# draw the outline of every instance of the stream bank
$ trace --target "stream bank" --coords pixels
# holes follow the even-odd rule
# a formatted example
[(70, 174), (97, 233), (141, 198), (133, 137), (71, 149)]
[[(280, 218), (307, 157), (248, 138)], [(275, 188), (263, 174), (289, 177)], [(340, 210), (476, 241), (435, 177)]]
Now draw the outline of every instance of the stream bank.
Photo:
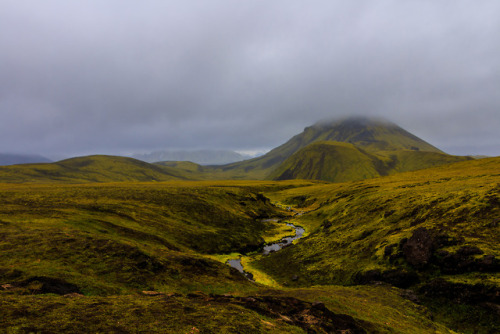
[[(292, 245), (294, 240), (297, 240), (303, 237), (305, 230), (301, 227), (288, 222), (284, 223), (295, 230), (295, 234), (296, 235), (282, 238), (280, 241), (265, 245), (256, 255), (267, 255), (271, 253), (279, 251), (285, 247)], [(250, 273), (245, 271), (241, 262), (241, 257), (237, 259), (231, 259), (226, 262), (231, 267), (236, 269), (244, 275), (248, 280), (254, 281), (254, 276)]]

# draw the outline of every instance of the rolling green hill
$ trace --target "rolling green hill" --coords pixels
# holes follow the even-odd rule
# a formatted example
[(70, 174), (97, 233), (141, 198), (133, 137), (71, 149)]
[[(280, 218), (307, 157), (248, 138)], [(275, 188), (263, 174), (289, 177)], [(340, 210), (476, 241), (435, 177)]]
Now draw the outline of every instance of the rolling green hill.
[[(303, 177), (332, 181), (336, 182), (350, 180), (357, 180), (362, 176), (371, 177), (381, 175), (387, 175), (399, 171), (406, 171), (437, 166), (441, 164), (471, 159), (467, 157), (449, 156), (433, 146), (396, 125), (386, 121), (361, 117), (355, 117), (340, 120), (319, 122), (309, 127), (305, 128), (303, 132), (295, 136), (284, 144), (272, 150), (263, 156), (253, 159), (222, 166), (216, 166), (205, 170), (212, 175), (208, 177), (232, 179), (277, 179)], [(319, 146), (312, 146), (311, 152), (303, 151), (296, 156), (291, 157), (309, 145), (318, 142), (340, 142), (353, 145), (355, 148), (350, 151), (354, 156), (350, 157), (345, 147), (334, 150), (331, 146), (321, 145), (325, 152), (320, 153)], [(352, 164), (360, 159), (364, 161), (360, 172), (347, 170)], [(301, 171), (299, 166), (310, 166), (323, 171)], [(348, 159), (344, 161), (333, 162), (333, 157), (328, 157), (328, 153), (333, 153), (336, 159)], [(374, 160), (374, 167), (367, 167), (367, 160)], [(335, 171), (327, 172), (335, 164)], [(327, 165), (323, 166), (323, 161), (328, 161)], [(339, 149), (344, 153), (339, 155)], [(337, 178), (332, 175), (342, 175)], [(301, 158), (308, 160), (301, 162)], [(371, 155), (376, 155), (375, 160)], [(364, 154), (365, 158), (360, 157)]]
[(190, 175), (182, 170), (170, 167), (151, 164), (130, 158), (114, 156), (95, 155), (93, 156), (77, 157), (53, 163), (29, 164), (6, 166), (0, 166), (0, 182), (13, 182), (20, 183), (25, 182), (48, 183), (52, 182), (67, 183), (106, 182), (151, 181), (163, 181), (185, 179), (190, 179)]
[(453, 156), (438, 152), (407, 150), (381, 151), (370, 153), (352, 144), (326, 141), (312, 143), (295, 153), (287, 159), (275, 170), (267, 178), (276, 180), (303, 179), (323, 180), (333, 182), (341, 182), (361, 180), (376, 177), (389, 175), (399, 172), (412, 171), (472, 159), (468, 157)]

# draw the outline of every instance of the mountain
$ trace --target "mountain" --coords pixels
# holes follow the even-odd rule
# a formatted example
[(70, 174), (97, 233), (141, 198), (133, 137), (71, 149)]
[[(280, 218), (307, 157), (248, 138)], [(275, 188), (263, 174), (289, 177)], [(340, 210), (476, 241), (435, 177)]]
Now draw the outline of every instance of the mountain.
[(323, 180), (333, 182), (341, 182), (354, 181), (389, 175), (400, 172), (412, 171), (472, 159), (468, 157), (454, 156), (443, 153), (427, 151), (406, 150), (382, 151), (375, 153), (370, 153), (352, 144), (324, 141), (311, 143), (288, 158), (275, 170), (270, 174), (269, 178), (274, 180), (305, 179)]
[[(303, 177), (332, 181), (336, 182), (363, 178), (389, 174), (402, 171), (407, 171), (436, 166), (447, 163), (471, 159), (467, 157), (452, 157), (393, 123), (384, 120), (361, 117), (352, 117), (339, 120), (323, 121), (305, 128), (303, 132), (295, 136), (285, 143), (262, 156), (257, 158), (214, 168), (212, 173), (219, 173), (227, 178), (240, 179), (279, 179)], [(365, 155), (362, 161), (373, 165), (369, 167), (365, 166), (370, 172), (340, 171), (344, 168), (357, 168), (352, 162), (359, 159), (361, 155)], [(331, 152), (337, 161), (334, 174), (340, 173), (345, 176), (337, 178), (327, 173), (329, 166), (323, 166), (323, 162), (333, 163), (333, 158), (328, 156)], [(300, 151), (309, 145), (318, 142), (335, 142), (337, 146), (326, 145), (312, 146), (305, 151)], [(306, 168), (321, 169), (322, 171), (298, 172), (301, 165)], [(347, 143), (352, 146), (339, 146), (339, 143)], [(345, 178), (346, 174), (353, 174), (353, 178)], [(354, 157), (349, 157), (348, 151), (352, 153)], [(295, 153), (300, 154), (292, 158)], [(307, 161), (301, 161), (304, 157)]]
[[(460, 162), (430, 169), (353, 182), (335, 183), (312, 181), (204, 181), (87, 183), (83, 184), (0, 184), (0, 332), (5, 333), (156, 333), (498, 333), (500, 329), (499, 307), (500, 285), (500, 250), (498, 239), (500, 228), (500, 161), (500, 157)], [(116, 178), (120, 171), (135, 181), (141, 173), (160, 178), (162, 167), (127, 158), (99, 156), (70, 159), (53, 164), (30, 165), (33, 173), (36, 168), (65, 173), (68, 180)], [(321, 141), (307, 146), (338, 155), (358, 158), (354, 163), (370, 167), (370, 154), (350, 143)], [(265, 243), (275, 243), (293, 232), (287, 222), (305, 228), (304, 238), (286, 243), (282, 250), (265, 255), (257, 249)], [(254, 280), (250, 281), (226, 263), (237, 258)], [(198, 166), (191, 163), (176, 163), (183, 170), (198, 171)]]
[(325, 141), (321, 141), (310, 144), (301, 149), (283, 162), (271, 175), (270, 178), (276, 180), (301, 179), (313, 179), (342, 182), (370, 178), (375, 177), (380, 175), (377, 169), (379, 162), (377, 158), (361, 150), (352, 144), (348, 143)]
[(39, 182), (43, 183), (52, 182), (75, 183), (100, 182), (148, 181), (163, 181), (185, 179), (190, 179), (187, 173), (179, 169), (151, 164), (131, 158), (114, 156), (95, 155), (93, 156), (78, 157), (60, 161), (55, 163), (29, 164), (6, 166), (0, 167), (0, 178), (1, 182)]
[(21, 164), (32, 163), (47, 163), (52, 161), (40, 155), (32, 155), (18, 154), (14, 154), (0, 153), (0, 166), (7, 165)]
[(136, 154), (132, 156), (133, 158), (152, 163), (154, 162), (169, 161), (188, 161), (203, 165), (221, 165), (243, 160), (248, 159), (249, 156), (228, 150), (198, 150), (194, 151), (158, 151), (146, 154)]

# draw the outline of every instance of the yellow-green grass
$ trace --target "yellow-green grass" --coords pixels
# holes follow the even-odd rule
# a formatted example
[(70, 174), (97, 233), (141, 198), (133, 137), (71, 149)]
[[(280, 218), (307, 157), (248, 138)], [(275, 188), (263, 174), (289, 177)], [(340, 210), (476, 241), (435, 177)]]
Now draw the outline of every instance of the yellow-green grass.
[[(391, 264), (384, 255), (385, 246), (399, 243), (402, 239), (410, 237), (416, 229), (422, 227), (439, 232), (457, 240), (457, 244), (442, 248), (452, 253), (461, 246), (476, 246), (486, 254), (500, 257), (500, 227), (497, 220), (500, 215), (500, 157), (481, 160), (473, 160), (415, 172), (398, 174), (393, 176), (350, 183), (311, 186), (286, 190), (268, 194), (271, 200), (302, 206), (312, 211), (298, 218), (299, 223), (312, 233), (296, 245), (261, 259), (259, 267), (281, 283), (296, 285), (327, 284), (352, 284), (354, 275), (359, 272), (379, 268), (383, 270), (396, 268), (411, 269), (402, 258)], [(489, 281), (497, 281), (498, 273), (485, 273)], [(294, 282), (290, 280), (295, 274), (304, 278)]]
[(411, 171), (443, 165), (473, 159), (469, 157), (453, 156), (438, 152), (410, 150), (376, 151), (370, 153), (352, 144), (348, 143), (329, 141), (319, 141), (302, 148), (287, 159), (267, 177), (271, 179), (279, 180), (296, 179), (306, 179), (321, 180), (333, 182), (341, 182), (354, 181), (394, 174), (400, 172)]
[(164, 291), (177, 291), (202, 290), (214, 292), (251, 288), (251, 284), (224, 264), (210, 259), (205, 255), (252, 250), (265, 242), (264, 236), (276, 234), (276, 224), (261, 219), (281, 214), (260, 192), (311, 183), (291, 182), (287, 183), (263, 182), (224, 182), (118, 183), (69, 185), (59, 184), (0, 184), (0, 284), (15, 283), (37, 276), (57, 277), (77, 286), (86, 294), (112, 294), (149, 289)]
[(432, 320), (432, 316), (426, 307), (414, 303), (402, 297), (404, 290), (386, 285), (356, 286), (330, 286), (326, 285), (307, 288), (285, 288), (261, 291), (260, 294), (290, 296), (312, 302), (322, 302), (330, 310), (336, 313), (349, 315), (355, 318), (368, 322), (373, 325), (372, 332), (381, 333), (455, 333), (445, 326)]
[(151, 164), (131, 158), (113, 156), (95, 155), (93, 156), (77, 157), (53, 163), (27, 164), (7, 166), (0, 166), (0, 182), (31, 183), (78, 183), (99, 182), (164, 181), (193, 179), (192, 174), (183, 170), (170, 167)]
[(102, 297), (98, 296), (15, 295), (5, 292), (0, 292), (0, 329), (8, 333), (27, 332), (73, 332), (77, 333), (90, 332), (140, 332), (189, 333), (195, 328), (202, 333), (226, 332), (231, 333), (306, 333), (304, 329), (288, 322), (286, 318), (259, 311), (236, 302), (232, 296), (246, 298), (259, 298), (265, 296), (272, 296), (283, 299), (284, 304), (291, 297), (311, 303), (321, 302), (331, 311), (337, 314), (346, 314), (360, 321), (369, 333), (454, 333), (443, 325), (432, 321), (432, 316), (425, 307), (415, 304), (401, 297), (402, 290), (386, 286), (356, 286), (352, 287), (332, 286), (322, 286), (299, 289), (270, 289), (262, 288), (256, 291), (240, 293), (231, 293), (227, 299), (213, 299), (208, 295), (197, 292), (191, 295), (170, 293), (154, 296), (147, 296), (136, 294)]

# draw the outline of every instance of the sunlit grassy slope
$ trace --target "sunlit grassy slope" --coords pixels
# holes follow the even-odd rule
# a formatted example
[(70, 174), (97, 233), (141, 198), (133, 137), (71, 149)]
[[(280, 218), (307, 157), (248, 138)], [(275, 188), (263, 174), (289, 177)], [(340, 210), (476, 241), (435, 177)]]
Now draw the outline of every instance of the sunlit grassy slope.
[(29, 164), (6, 166), (0, 166), (0, 182), (14, 182), (21, 183), (25, 182), (46, 183), (56, 182), (69, 183), (104, 182), (147, 181), (162, 181), (186, 179), (191, 179), (190, 173), (182, 170), (166, 166), (162, 166), (151, 164), (130, 158), (114, 156), (95, 155), (82, 157), (73, 158), (54, 163), (33, 164)]

